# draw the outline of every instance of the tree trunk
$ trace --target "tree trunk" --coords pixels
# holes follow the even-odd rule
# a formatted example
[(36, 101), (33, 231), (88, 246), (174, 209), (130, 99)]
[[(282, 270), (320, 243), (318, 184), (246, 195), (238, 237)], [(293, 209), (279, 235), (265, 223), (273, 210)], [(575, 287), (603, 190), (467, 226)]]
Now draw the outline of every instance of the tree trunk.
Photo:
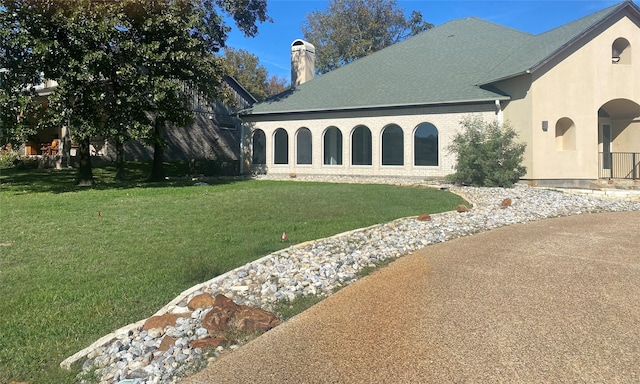
[(151, 173), (149, 180), (152, 181), (165, 181), (165, 176), (163, 164), (164, 158), (163, 133), (163, 124), (156, 121), (154, 130), (155, 135), (153, 161)]
[(90, 186), (94, 185), (94, 181), (92, 173), (92, 168), (90, 152), (90, 140), (91, 139), (87, 138), (80, 141), (79, 146), (79, 165), (77, 181), (77, 185), (82, 186)]
[(154, 144), (154, 154), (151, 174), (150, 181), (164, 181), (165, 177), (163, 163), (163, 157), (164, 149), (162, 143), (156, 141)]
[(124, 141), (118, 137), (116, 140), (116, 168), (115, 181), (124, 181), (126, 178), (125, 174), (124, 153)]

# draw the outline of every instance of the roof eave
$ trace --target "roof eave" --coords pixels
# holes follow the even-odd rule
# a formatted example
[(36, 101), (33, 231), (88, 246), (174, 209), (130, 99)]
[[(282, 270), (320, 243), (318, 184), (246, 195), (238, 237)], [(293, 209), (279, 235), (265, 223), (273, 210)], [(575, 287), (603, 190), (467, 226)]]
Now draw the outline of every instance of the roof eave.
[(455, 104), (493, 103), (497, 100), (502, 101), (510, 100), (510, 96), (496, 95), (495, 97), (491, 97), (475, 99), (461, 100), (443, 101), (420, 103), (391, 104), (383, 105), (335, 108), (326, 108), (289, 110), (266, 112), (262, 112), (250, 113), (250, 109), (242, 111), (240, 111), (239, 117), (264, 116), (290, 115), (311, 113), (315, 114), (320, 113), (345, 112), (350, 111), (354, 112), (358, 111), (379, 110), (400, 109), (423, 107), (431, 107)]
[(522, 71), (506, 76), (499, 78), (493, 79), (477, 84), (478, 87), (488, 86), (489, 85), (494, 84), (498, 82), (509, 80), (520, 76), (529, 74), (531, 73), (531, 69), (527, 69), (523, 71)]
[(242, 91), (246, 93), (246, 96), (252, 100), (249, 100), (253, 102), (253, 104), (254, 104), (258, 102), (258, 101), (253, 94), (246, 89), (234, 76), (225, 76), (223, 79), (228, 82), (232, 82), (239, 87)]

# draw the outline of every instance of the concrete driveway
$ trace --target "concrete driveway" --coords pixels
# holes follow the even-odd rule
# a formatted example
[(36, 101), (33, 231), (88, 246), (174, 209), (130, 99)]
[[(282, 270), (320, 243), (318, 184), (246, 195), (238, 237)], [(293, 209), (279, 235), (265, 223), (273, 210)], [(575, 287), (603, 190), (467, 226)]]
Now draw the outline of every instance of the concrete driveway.
[(187, 379), (184, 383), (559, 383), (640, 383), (640, 212), (594, 214), (545, 220), (528, 224), (511, 226), (432, 246), (400, 259), (346, 288), (301, 314), (244, 346), (214, 361), (203, 371)]

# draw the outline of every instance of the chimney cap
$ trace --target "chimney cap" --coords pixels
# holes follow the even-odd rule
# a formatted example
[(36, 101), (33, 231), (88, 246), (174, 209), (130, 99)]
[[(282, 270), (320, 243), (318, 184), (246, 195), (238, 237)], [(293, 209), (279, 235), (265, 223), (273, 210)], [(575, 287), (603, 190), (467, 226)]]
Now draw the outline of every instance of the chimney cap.
[(315, 54), (315, 49), (314, 45), (308, 42), (301, 39), (297, 39), (292, 42), (291, 46), (291, 50), (293, 51), (304, 50), (309, 52)]

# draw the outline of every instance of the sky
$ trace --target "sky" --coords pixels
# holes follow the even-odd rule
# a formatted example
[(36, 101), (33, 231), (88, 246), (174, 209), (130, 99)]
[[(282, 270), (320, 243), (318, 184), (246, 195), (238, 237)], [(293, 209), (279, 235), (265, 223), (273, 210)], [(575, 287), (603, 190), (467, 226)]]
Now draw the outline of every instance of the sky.
[[(470, 17), (474, 17), (533, 34), (539, 34), (621, 2), (623, 0), (510, 0), (494, 1), (472, 0), (396, 0), (399, 7), (403, 9), (407, 16), (413, 11), (420, 11), (424, 20), (438, 26), (452, 20)], [(290, 81), (290, 45), (296, 39), (303, 38), (301, 27), (308, 13), (318, 10), (327, 10), (329, 0), (267, 0), (267, 14), (274, 21), (258, 24), (258, 35), (254, 37), (246, 37), (234, 27), (227, 41), (227, 46), (246, 50), (259, 58), (260, 64), (266, 68), (270, 76), (276, 75)]]

